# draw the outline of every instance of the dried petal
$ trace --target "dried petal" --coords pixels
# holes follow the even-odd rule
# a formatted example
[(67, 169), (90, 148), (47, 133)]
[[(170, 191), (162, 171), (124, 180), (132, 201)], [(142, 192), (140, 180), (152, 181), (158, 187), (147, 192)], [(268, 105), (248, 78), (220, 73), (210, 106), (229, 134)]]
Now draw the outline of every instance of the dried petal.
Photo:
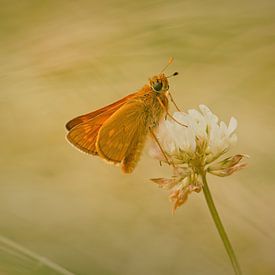
[(219, 162), (208, 167), (207, 171), (212, 174), (214, 175), (221, 176), (221, 177), (228, 176), (237, 171), (247, 166), (245, 165), (247, 164), (242, 164), (238, 163), (245, 157), (249, 157), (245, 155), (238, 154), (238, 155), (233, 156), (225, 159)]
[(186, 202), (188, 198), (189, 193), (190, 193), (188, 189), (186, 190), (177, 190), (170, 194), (170, 196), (169, 196), (173, 204), (172, 212), (174, 213), (176, 209)]
[(179, 177), (183, 179), (191, 174), (192, 170), (190, 168), (186, 167), (175, 167), (174, 170), (174, 175), (175, 177)]
[(242, 169), (243, 168), (244, 168), (248, 165), (245, 163), (241, 163), (243, 164), (236, 164), (236, 165), (229, 168), (223, 169), (224, 170), (209, 171), (211, 174), (222, 177), (228, 176), (237, 171)]
[(170, 179), (166, 178), (157, 178), (149, 179), (160, 186), (159, 187), (167, 189), (171, 189), (172, 188), (178, 183), (181, 181), (181, 178), (177, 177), (175, 177)]

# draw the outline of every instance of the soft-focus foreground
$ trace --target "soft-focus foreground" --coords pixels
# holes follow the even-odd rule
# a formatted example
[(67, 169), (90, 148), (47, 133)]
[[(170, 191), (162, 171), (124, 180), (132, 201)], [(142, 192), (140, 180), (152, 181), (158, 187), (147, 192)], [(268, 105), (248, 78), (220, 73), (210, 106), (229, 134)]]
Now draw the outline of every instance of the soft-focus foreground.
[(250, 155), (249, 168), (227, 178), (209, 177), (209, 183), (219, 211), (243, 270), (244, 274), (274, 274), (275, 228), (274, 214), (275, 176), (274, 127), (275, 51), (275, 1), (267, 1), (115, 1), (1, 1), (0, 18), (0, 108), (1, 124), (0, 146), (1, 150), (0, 197), (0, 274), (164, 274), (233, 274), (201, 193), (195, 195), (172, 216), (166, 193), (160, 191), (147, 179), (161, 176), (170, 177), (170, 169), (166, 166), (161, 167), (145, 153), (133, 174), (124, 176), (118, 168), (107, 164), (98, 158), (79, 153), (66, 142), (64, 124), (73, 117), (108, 104), (143, 86), (149, 77), (159, 72), (171, 55), (176, 59), (167, 72), (179, 71), (180, 75), (170, 80), (170, 90), (180, 107), (187, 110), (204, 103), (217, 113), (227, 124), (232, 114), (238, 121), (238, 143), (231, 154), (246, 153)]

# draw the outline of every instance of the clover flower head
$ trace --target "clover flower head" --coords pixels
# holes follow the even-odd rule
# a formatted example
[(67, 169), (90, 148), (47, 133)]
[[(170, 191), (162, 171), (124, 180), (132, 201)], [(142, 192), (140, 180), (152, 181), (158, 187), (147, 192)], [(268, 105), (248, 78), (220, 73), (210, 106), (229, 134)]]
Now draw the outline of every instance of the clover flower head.
[[(216, 163), (215, 161), (227, 152), (234, 143), (238, 140), (235, 131), (237, 127), (237, 121), (233, 116), (230, 120), (228, 126), (215, 115), (211, 111), (206, 105), (199, 105), (199, 111), (191, 108), (187, 113), (177, 112), (173, 115), (174, 120), (165, 120), (160, 124), (156, 134), (159, 142), (165, 154), (174, 166), (173, 177), (170, 179), (157, 178), (152, 180), (160, 186), (170, 190), (170, 197), (173, 203), (174, 210), (185, 202), (189, 194), (194, 191), (199, 192), (203, 187), (199, 176), (203, 173), (208, 172), (218, 176), (227, 176), (244, 167), (245, 165), (240, 163), (244, 156), (240, 154), (235, 156), (230, 157)], [(165, 157), (156, 142), (152, 141), (149, 151), (150, 155), (160, 161), (167, 162)], [(188, 126), (184, 128), (181, 124)]]

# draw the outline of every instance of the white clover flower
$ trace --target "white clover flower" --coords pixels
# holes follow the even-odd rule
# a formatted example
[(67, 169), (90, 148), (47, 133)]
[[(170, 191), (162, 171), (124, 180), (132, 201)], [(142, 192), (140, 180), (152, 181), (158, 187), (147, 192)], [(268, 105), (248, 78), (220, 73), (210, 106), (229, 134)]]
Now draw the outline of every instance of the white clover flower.
[[(202, 187), (200, 176), (204, 173), (208, 172), (220, 176), (225, 176), (229, 175), (245, 166), (239, 163), (245, 155), (237, 155), (226, 159), (217, 163), (212, 163), (228, 151), (232, 145), (236, 143), (237, 139), (235, 132), (237, 125), (237, 121), (233, 116), (230, 120), (228, 127), (223, 121), (219, 121), (218, 117), (205, 105), (199, 105), (200, 112), (194, 109), (189, 110), (187, 113), (177, 112), (173, 115), (174, 120), (164, 120), (160, 125), (156, 135), (161, 146), (166, 155), (174, 167), (174, 174), (172, 179), (164, 179), (160, 178), (151, 180), (157, 183), (162, 187), (171, 190), (170, 197), (174, 203), (174, 210), (186, 201), (188, 194), (194, 191), (199, 192)], [(151, 156), (161, 161), (167, 162), (158, 145), (152, 141), (149, 151)], [(184, 128), (181, 124), (188, 126)]]
[[(204, 105), (199, 106), (201, 112), (193, 109), (186, 114), (179, 112), (174, 113), (174, 118), (181, 123), (186, 125), (188, 127), (184, 127), (176, 122), (169, 120), (165, 120), (160, 124), (157, 135), (158, 139), (167, 155), (172, 157), (175, 161), (179, 160), (188, 162), (188, 159), (196, 158), (196, 153), (203, 142), (204, 146), (205, 160), (208, 163), (216, 159), (222, 154), (228, 151), (231, 145), (235, 143), (238, 138), (234, 132), (237, 127), (237, 121), (233, 116), (230, 120), (228, 127), (226, 125), (223, 121), (219, 122), (218, 118), (212, 113), (208, 107)], [(158, 159), (163, 160), (165, 159), (156, 143), (153, 144), (150, 149), (150, 155)]]

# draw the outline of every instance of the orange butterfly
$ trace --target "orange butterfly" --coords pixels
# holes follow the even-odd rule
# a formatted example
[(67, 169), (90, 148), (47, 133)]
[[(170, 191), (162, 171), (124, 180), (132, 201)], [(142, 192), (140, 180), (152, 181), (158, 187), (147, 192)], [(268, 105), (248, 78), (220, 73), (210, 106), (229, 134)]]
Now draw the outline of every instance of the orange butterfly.
[[(168, 112), (168, 94), (175, 105), (175, 103), (168, 91), (169, 87), (168, 80), (164, 73), (161, 73), (149, 79), (149, 84), (144, 85), (140, 90), (125, 97), (107, 106), (90, 113), (79, 116), (66, 123), (66, 127), (69, 132), (67, 138), (74, 146), (87, 153), (94, 155), (98, 155), (102, 158), (115, 164), (121, 163), (123, 173), (131, 173), (134, 169), (139, 159), (147, 137), (149, 132), (156, 141), (169, 164), (168, 159), (161, 147), (154, 133), (160, 121)], [(173, 60), (170, 60), (165, 69)], [(179, 74), (175, 73), (172, 76)]]

